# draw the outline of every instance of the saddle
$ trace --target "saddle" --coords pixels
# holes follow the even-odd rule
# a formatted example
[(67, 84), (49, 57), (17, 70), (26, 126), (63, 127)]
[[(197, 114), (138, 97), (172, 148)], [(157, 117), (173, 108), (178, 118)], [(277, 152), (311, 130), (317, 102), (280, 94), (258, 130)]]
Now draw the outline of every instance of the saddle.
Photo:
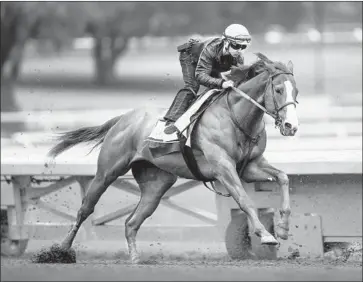
[(198, 98), (189, 108), (174, 124), (178, 128), (178, 132), (169, 135), (163, 133), (165, 126), (165, 121), (161, 118), (158, 120), (152, 132), (145, 140), (147, 148), (153, 158), (158, 158), (172, 153), (179, 152), (181, 153), (187, 166), (196, 179), (205, 182), (210, 181), (203, 176), (197, 164), (192, 148), (192, 134), (195, 127), (198, 123), (204, 112), (215, 102), (225, 95), (226, 91), (214, 90), (206, 90), (205, 93), (201, 94)]

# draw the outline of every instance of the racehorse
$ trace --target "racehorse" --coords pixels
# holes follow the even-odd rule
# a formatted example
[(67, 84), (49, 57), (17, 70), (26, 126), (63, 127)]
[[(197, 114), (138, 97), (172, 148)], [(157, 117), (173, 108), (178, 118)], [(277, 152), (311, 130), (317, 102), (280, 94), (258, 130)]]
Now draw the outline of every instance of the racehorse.
[[(275, 119), (275, 124), (283, 136), (294, 136), (298, 128), (298, 121), (296, 109), (296, 99), (298, 92), (293, 74), (293, 65), (290, 60), (287, 65), (280, 62), (274, 62), (261, 53), (257, 53), (259, 60), (247, 67), (234, 67), (228, 77), (236, 82), (237, 87), (233, 87), (207, 108), (194, 127), (191, 138), (191, 145), (197, 165), (205, 179), (219, 181), (247, 215), (255, 233), (261, 240), (261, 244), (277, 245), (278, 241), (265, 228), (259, 220), (254, 205), (242, 186), (241, 179), (247, 182), (266, 181), (275, 181), (280, 185), (282, 202), (279, 221), (275, 226), (275, 234), (286, 241), (288, 237), (290, 209), (289, 190), (289, 182), (286, 173), (270, 165), (263, 155), (267, 139), (263, 116), (266, 112)], [(139, 153), (157, 121), (163, 114), (164, 109), (143, 109), (139, 108), (114, 118), (99, 126), (83, 128), (61, 134), (58, 138), (60, 142), (51, 149), (48, 155), (54, 157), (66, 150), (82, 142), (96, 142), (96, 146), (101, 145), (97, 163), (97, 172), (91, 182), (77, 215), (76, 221), (62, 243), (61, 248), (66, 251), (71, 248), (74, 239), (81, 225), (93, 211), (100, 197), (117, 178), (125, 174), (131, 169), (134, 177), (140, 188), (141, 195), (138, 205), (125, 222), (125, 236), (127, 240), (130, 258), (133, 263), (138, 263), (140, 259), (136, 246), (136, 234), (145, 219), (152, 215), (166, 191), (172, 187), (178, 177), (196, 179), (192, 172), (188, 169), (181, 153), (177, 152), (165, 155), (152, 161), (146, 161), (139, 158)], [(237, 172), (243, 162), (244, 166), (242, 173)]]

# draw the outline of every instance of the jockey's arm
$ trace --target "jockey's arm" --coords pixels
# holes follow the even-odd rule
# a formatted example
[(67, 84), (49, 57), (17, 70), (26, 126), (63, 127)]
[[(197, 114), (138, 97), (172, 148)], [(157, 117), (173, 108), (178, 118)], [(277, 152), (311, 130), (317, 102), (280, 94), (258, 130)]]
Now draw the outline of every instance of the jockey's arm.
[(225, 80), (224, 80), (220, 78), (215, 78), (210, 75), (212, 73), (213, 59), (214, 59), (211, 53), (208, 49), (209, 48), (205, 48), (202, 52), (199, 59), (195, 72), (195, 76), (198, 82), (202, 85), (207, 87), (211, 89), (216, 88), (222, 88), (222, 85)]

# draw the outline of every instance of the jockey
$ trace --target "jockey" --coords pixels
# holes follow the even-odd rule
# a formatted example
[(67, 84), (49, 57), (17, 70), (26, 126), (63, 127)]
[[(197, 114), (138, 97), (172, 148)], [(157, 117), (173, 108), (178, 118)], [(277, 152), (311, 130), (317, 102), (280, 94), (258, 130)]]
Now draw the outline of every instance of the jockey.
[(179, 59), (183, 74), (184, 86), (177, 94), (168, 111), (164, 117), (167, 126), (164, 131), (167, 134), (172, 134), (178, 130), (173, 123), (184, 113), (195, 99), (196, 99), (200, 84), (210, 89), (225, 89), (233, 86), (233, 81), (227, 81), (221, 78), (221, 73), (231, 70), (231, 66), (244, 65), (244, 59), (243, 54), (251, 42), (251, 36), (248, 30), (243, 25), (237, 24), (231, 24), (225, 30), (222, 37), (213, 38), (203, 42), (193, 39), (182, 45), (178, 46), (177, 50), (180, 52)]

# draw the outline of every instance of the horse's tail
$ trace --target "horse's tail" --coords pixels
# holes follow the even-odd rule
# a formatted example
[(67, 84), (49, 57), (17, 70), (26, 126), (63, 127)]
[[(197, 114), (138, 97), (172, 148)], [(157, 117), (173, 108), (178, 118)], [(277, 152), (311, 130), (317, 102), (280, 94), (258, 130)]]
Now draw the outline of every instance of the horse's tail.
[(56, 145), (48, 152), (48, 156), (53, 157), (53, 158), (72, 147), (80, 143), (87, 142), (92, 142), (96, 141), (97, 142), (91, 150), (91, 151), (102, 143), (108, 131), (120, 120), (121, 116), (117, 116), (99, 126), (89, 127), (85, 127), (72, 131), (65, 132), (60, 134), (56, 139), (61, 142)]

